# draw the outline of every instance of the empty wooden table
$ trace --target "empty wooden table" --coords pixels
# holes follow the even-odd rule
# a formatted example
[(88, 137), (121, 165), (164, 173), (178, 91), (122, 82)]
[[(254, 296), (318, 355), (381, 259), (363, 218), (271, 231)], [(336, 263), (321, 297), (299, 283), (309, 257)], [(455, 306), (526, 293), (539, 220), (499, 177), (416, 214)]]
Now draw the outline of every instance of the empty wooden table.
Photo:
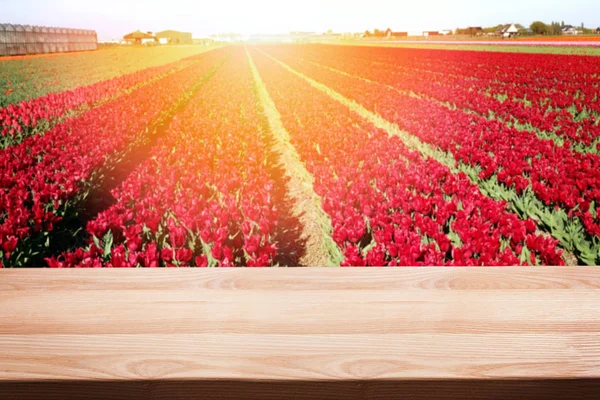
[(0, 270), (0, 397), (25, 399), (74, 398), (98, 399), (227, 398), (294, 399), (337, 398), (351, 399), (408, 398), (504, 398), (518, 395), (524, 398), (579, 398), (592, 396), (600, 390), (600, 270), (593, 268), (562, 268), (408, 268), (314, 269), (46, 270)]

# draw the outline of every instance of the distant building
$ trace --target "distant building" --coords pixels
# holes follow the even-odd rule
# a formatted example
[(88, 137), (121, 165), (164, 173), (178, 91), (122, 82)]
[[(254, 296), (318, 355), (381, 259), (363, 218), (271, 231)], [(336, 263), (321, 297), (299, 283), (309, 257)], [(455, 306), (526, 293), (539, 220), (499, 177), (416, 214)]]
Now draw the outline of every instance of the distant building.
[(562, 33), (565, 35), (577, 35), (579, 34), (579, 30), (575, 27), (571, 25), (566, 25), (562, 27)]
[(192, 44), (193, 42), (192, 33), (187, 32), (183, 32), (172, 30), (167, 30), (156, 33), (156, 39), (157, 37), (162, 44)]
[(423, 34), (423, 36), (427, 37), (434, 36), (438, 36), (440, 35), (439, 31), (424, 31)]
[(510, 37), (516, 36), (519, 32), (519, 28), (514, 24), (505, 24), (498, 26), (498, 27), (494, 33), (498, 36), (501, 36), (505, 38)]
[(406, 37), (408, 36), (408, 32), (397, 32), (393, 31), (389, 28), (385, 31), (385, 35), (384, 36), (388, 38)]
[(443, 30), (439, 31), (439, 34), (442, 35), (446, 36), (447, 35), (452, 35), (452, 30)]
[(505, 24), (500, 26), (496, 29), (495, 34), (504, 38), (508, 38), (516, 36), (519, 32), (519, 30), (516, 26), (515, 24)]
[(123, 41), (129, 44), (142, 44), (155, 43), (159, 40), (150, 32), (142, 32), (139, 30), (136, 31), (123, 36)]
[(41, 54), (82, 51), (96, 50), (98, 45), (96, 32), (92, 30), (85, 30), (53, 27), (24, 25), (0, 24), (0, 56), (9, 56), (33, 54)]

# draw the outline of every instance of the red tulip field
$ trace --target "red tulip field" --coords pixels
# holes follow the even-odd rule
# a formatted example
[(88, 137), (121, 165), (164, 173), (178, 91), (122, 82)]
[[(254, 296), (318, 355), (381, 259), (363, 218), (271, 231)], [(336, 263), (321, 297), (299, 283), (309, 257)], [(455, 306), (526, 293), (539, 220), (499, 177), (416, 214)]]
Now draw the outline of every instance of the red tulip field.
[(600, 258), (600, 58), (589, 56), (313, 44), (225, 46), (199, 53), (165, 54), (162, 62), (139, 53), (139, 66), (126, 53), (110, 58), (103, 73), (97, 53), (62, 56), (60, 62), (44, 57), (22, 69), (13, 64), (23, 60), (0, 61), (0, 267), (116, 267), (413, 266), (597, 265)]

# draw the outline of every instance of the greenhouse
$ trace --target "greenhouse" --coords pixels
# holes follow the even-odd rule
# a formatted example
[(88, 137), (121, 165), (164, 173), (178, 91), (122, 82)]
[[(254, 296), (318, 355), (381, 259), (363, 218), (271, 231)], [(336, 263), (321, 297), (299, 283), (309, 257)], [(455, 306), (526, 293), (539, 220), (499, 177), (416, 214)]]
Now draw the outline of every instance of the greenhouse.
[(0, 24), (0, 56), (10, 56), (34, 54), (41, 54), (95, 50), (97, 49), (97, 35), (95, 31), (89, 30), (24, 25)]

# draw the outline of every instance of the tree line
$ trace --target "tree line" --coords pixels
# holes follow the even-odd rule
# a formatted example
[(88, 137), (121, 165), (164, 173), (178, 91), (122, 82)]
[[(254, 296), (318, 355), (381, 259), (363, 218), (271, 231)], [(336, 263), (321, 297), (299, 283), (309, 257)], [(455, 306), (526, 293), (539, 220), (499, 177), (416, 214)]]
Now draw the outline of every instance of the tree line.
[[(561, 35), (563, 32), (563, 28), (567, 25), (565, 25), (564, 21), (558, 22), (553, 20), (549, 25), (541, 21), (535, 21), (530, 25), (530, 29), (536, 34), (543, 35)], [(585, 34), (589, 34), (595, 31), (592, 29), (585, 28), (584, 23), (581, 23), (579, 30)]]

